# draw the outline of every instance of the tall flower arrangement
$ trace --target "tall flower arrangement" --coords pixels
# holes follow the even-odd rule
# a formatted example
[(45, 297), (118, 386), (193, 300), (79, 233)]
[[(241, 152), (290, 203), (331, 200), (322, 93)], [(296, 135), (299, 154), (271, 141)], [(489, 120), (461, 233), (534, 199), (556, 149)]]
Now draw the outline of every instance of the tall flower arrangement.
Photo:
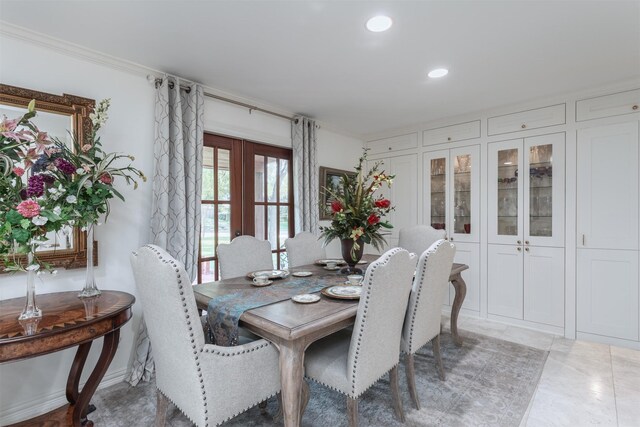
[[(36, 114), (34, 100), (28, 105), (28, 112), (21, 117), (14, 119), (9, 119), (5, 116), (0, 124), (0, 252), (5, 262), (5, 271), (38, 270), (41, 266), (37, 258), (36, 248), (46, 240), (46, 234), (51, 231), (58, 231), (69, 222), (69, 213), (50, 192), (56, 179), (50, 170), (37, 167), (38, 159), (56, 155), (58, 151), (46, 133), (39, 130), (32, 121)], [(26, 255), (28, 262), (24, 264), (17, 255)]]
[(383, 218), (393, 209), (389, 200), (375, 193), (384, 185), (391, 187), (395, 176), (385, 174), (384, 170), (380, 170), (382, 162), (377, 161), (366, 173), (364, 169), (367, 158), (367, 149), (359, 159), (358, 164), (355, 168), (357, 174), (355, 178), (344, 174), (340, 180), (340, 184), (337, 189), (323, 188), (331, 205), (331, 212), (332, 216), (331, 225), (327, 227), (320, 227), (321, 233), (325, 240), (325, 244), (337, 238), (342, 240), (349, 239), (353, 241), (350, 251), (351, 257), (355, 262), (357, 258), (356, 254), (361, 248), (361, 244), (371, 244), (377, 249), (381, 249), (386, 242), (381, 233), (381, 228), (392, 229), (392, 225)]

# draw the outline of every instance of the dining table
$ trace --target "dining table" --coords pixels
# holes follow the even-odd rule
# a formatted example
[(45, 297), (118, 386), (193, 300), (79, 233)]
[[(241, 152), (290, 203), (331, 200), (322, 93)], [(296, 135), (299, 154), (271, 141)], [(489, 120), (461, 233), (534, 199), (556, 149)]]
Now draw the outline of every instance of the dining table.
[[(304, 357), (306, 348), (315, 341), (354, 324), (358, 307), (358, 300), (350, 300), (334, 299), (321, 295), (320, 301), (312, 304), (300, 304), (289, 299), (250, 309), (241, 314), (238, 325), (273, 343), (279, 349), (279, 362), (281, 385), (282, 410), (285, 427), (299, 427), (308, 397), (308, 386), (304, 379)], [(210, 301), (215, 298), (252, 288), (252, 281), (246, 276), (205, 283), (194, 286), (194, 295), (199, 309), (207, 310)], [(466, 264), (453, 264), (450, 276), (450, 280), (455, 290), (455, 296), (451, 312), (451, 334), (456, 345), (462, 345), (462, 339), (459, 335), (457, 325), (458, 315), (466, 294), (466, 285), (460, 273), (469, 268)], [(335, 284), (336, 275), (341, 275), (341, 270), (329, 271), (320, 265), (312, 264), (288, 269), (290, 274), (303, 271), (311, 272), (316, 280), (325, 278), (328, 283)], [(364, 270), (368, 264), (376, 260), (380, 255), (364, 255), (362, 259), (364, 263), (358, 266)], [(277, 286), (279, 280), (275, 280), (273, 286)], [(281, 280), (290, 280), (290, 276)]]

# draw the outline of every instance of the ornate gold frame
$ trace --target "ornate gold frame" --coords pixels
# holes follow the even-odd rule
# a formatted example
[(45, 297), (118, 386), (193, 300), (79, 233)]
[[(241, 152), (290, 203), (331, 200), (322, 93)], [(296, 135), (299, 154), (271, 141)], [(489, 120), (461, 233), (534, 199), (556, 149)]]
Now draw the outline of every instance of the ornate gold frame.
[[(92, 124), (89, 115), (94, 110), (95, 104), (94, 100), (67, 94), (56, 95), (8, 85), (0, 84), (0, 104), (25, 108), (32, 99), (36, 99), (36, 111), (44, 111), (62, 114), (70, 116), (73, 121), (73, 131), (81, 145), (90, 137)], [(58, 268), (74, 268), (85, 267), (87, 262), (86, 243), (86, 233), (75, 227), (73, 235), (73, 249), (55, 250), (38, 252), (38, 259)], [(97, 265), (98, 255), (97, 242), (94, 242), (94, 265)], [(0, 266), (4, 265), (0, 260)]]

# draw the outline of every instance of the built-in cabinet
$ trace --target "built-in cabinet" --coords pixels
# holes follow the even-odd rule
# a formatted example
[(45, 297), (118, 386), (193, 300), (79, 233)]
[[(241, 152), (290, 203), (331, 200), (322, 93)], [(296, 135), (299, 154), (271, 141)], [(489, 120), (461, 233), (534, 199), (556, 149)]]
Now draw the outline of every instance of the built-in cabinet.
[[(423, 153), (423, 222), (437, 229), (445, 229), (448, 239), (456, 245), (455, 262), (467, 264), (471, 268), (463, 274), (467, 287), (467, 294), (462, 308), (476, 312), (480, 311), (480, 250), (479, 246), (480, 212), (480, 146), (474, 146), (454, 148)], [(454, 294), (452, 289), (450, 295), (445, 296), (445, 304), (452, 305)]]
[(639, 202), (640, 198), (638, 120), (580, 129), (577, 136), (577, 327), (579, 333), (592, 334), (635, 341), (639, 340), (639, 275)]
[(564, 326), (564, 213), (565, 133), (554, 134), (490, 143), (488, 150), (488, 314), (503, 316), (560, 327)]

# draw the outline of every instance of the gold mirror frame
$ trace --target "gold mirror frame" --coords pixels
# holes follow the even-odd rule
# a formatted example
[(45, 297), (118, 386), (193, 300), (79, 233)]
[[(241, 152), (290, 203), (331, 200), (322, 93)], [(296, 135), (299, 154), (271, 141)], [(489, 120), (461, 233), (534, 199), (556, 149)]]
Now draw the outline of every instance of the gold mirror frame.
[[(32, 99), (36, 99), (36, 111), (43, 111), (65, 115), (71, 117), (73, 125), (72, 131), (82, 146), (91, 135), (92, 124), (89, 115), (94, 110), (95, 104), (94, 100), (67, 94), (56, 95), (8, 85), (0, 84), (0, 104), (16, 107), (26, 108)], [(73, 232), (72, 243), (72, 249), (42, 251), (38, 251), (38, 258), (54, 267), (67, 269), (83, 267), (87, 266), (86, 233), (76, 227)], [(94, 242), (94, 265), (97, 265), (98, 255), (97, 242)], [(0, 266), (4, 266), (1, 259)]]

